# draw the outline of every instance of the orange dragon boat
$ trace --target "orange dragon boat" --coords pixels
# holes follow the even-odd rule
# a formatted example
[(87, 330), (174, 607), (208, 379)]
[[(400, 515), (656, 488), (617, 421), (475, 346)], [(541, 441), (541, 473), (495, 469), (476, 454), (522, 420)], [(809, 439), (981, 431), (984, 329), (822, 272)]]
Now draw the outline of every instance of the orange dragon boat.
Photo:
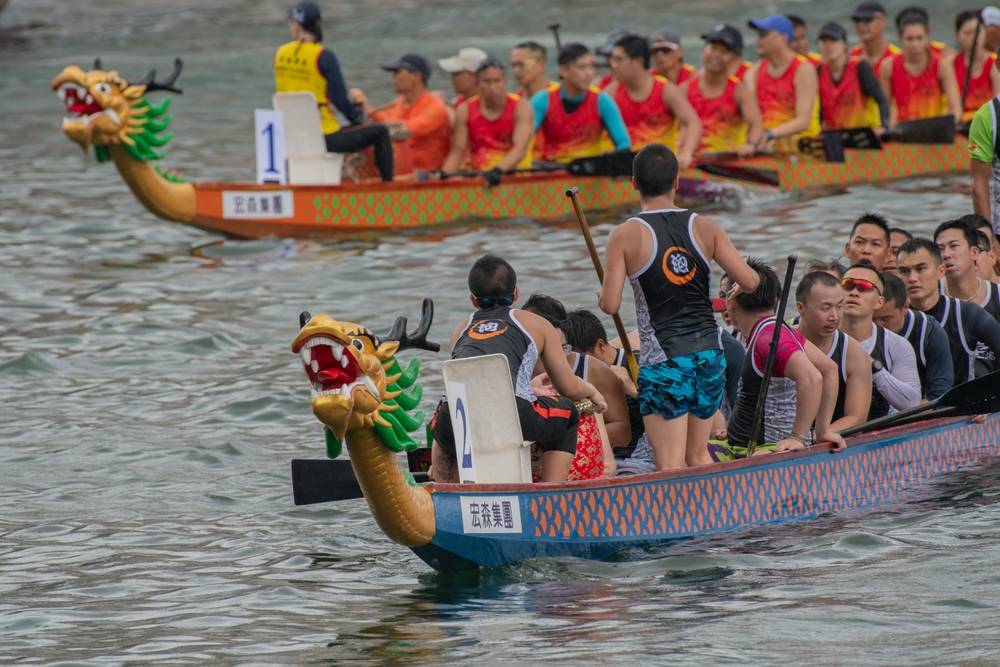
[[(64, 134), (88, 152), (93, 149), (99, 162), (112, 161), (135, 196), (157, 217), (240, 238), (285, 237), (306, 238), (413, 229), (466, 221), (529, 218), (540, 222), (569, 216), (563, 193), (568, 187), (577, 186), (581, 204), (591, 210), (609, 210), (637, 205), (639, 199), (628, 178), (578, 175), (567, 172), (517, 174), (506, 178), (499, 186), (487, 189), (480, 178), (385, 183), (367, 182), (333, 185), (287, 185), (244, 183), (190, 183), (176, 173), (156, 166), (164, 157), (161, 150), (169, 141), (169, 97), (153, 103), (148, 94), (158, 91), (180, 92), (173, 85), (181, 69), (178, 59), (173, 75), (163, 83), (150, 76), (133, 84), (115, 71), (103, 71), (98, 61), (91, 70), (67, 66), (51, 83), (67, 110), (62, 123)], [(949, 144), (885, 143), (880, 150), (846, 149), (841, 163), (808, 156), (759, 156), (706, 163), (681, 173), (680, 195), (690, 204), (714, 202), (749, 190), (773, 193), (791, 193), (967, 171), (967, 140), (958, 136)]]

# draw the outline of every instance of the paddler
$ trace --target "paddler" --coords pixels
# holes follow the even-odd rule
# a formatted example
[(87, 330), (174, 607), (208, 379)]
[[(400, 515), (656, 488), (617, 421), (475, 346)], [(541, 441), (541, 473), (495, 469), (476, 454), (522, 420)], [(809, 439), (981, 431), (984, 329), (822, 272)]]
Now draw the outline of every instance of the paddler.
[(856, 32), (861, 43), (850, 50), (850, 57), (861, 57), (873, 70), (877, 75), (880, 70), (881, 64), (887, 59), (900, 53), (900, 49), (886, 39), (885, 32), (888, 16), (884, 7), (879, 1), (866, 1), (860, 3), (851, 15), (851, 19), (854, 24)]
[(510, 56), (510, 65), (512, 73), (520, 88), (517, 93), (528, 100), (536, 93), (547, 88), (549, 84), (549, 80), (546, 74), (547, 53), (545, 47), (535, 41), (526, 41), (516, 45), (512, 50)]
[(821, 62), (821, 55), (816, 52), (810, 51), (809, 37), (807, 25), (804, 19), (797, 15), (791, 14), (787, 14), (788, 19), (792, 22), (794, 36), (791, 45), (792, 49), (798, 54), (806, 57), (814, 66), (818, 66)]
[(649, 74), (650, 54), (647, 41), (636, 35), (626, 35), (615, 42), (609, 60), (614, 80), (604, 91), (613, 98), (620, 111), (632, 141), (631, 149), (637, 151), (652, 143), (662, 143), (675, 151), (680, 169), (686, 169), (690, 165), (701, 138), (702, 123), (688, 102), (682, 89), (662, 77)]
[[(979, 12), (972, 10), (965, 10), (958, 14), (955, 21), (958, 50), (952, 57), (952, 64), (960, 93), (965, 92), (962, 121), (971, 122), (977, 110), (1000, 93), (1000, 73), (995, 66), (997, 59), (996, 53), (987, 52), (984, 46), (987, 32), (981, 29)], [(972, 71), (966, 86), (969, 54), (974, 53)]]
[(479, 65), (476, 73), (478, 93), (460, 105), (457, 110), (450, 151), (442, 168), (444, 172), (453, 172), (460, 168), (467, 153), (473, 169), (482, 172), (487, 184), (493, 186), (498, 185), (503, 174), (518, 168), (526, 168), (531, 166), (530, 146), (533, 130), (533, 113), (530, 103), (517, 94), (508, 93), (506, 74), (503, 64), (494, 58), (488, 58)]
[(665, 78), (676, 85), (684, 84), (696, 71), (693, 66), (684, 62), (684, 54), (680, 34), (668, 28), (663, 28), (651, 34), (649, 38), (649, 44), (652, 66), (651, 73)]
[[(349, 100), (345, 83), (335, 54), (322, 45), (321, 11), (313, 1), (301, 1), (288, 11), (288, 25), (293, 39), (277, 49), (274, 59), (275, 92), (308, 92), (314, 94), (319, 109), (321, 124), (327, 151), (338, 153), (357, 152), (369, 146), (373, 147), (376, 166), (383, 181), (392, 181), (394, 174), (393, 152), (388, 129), (382, 124), (364, 124), (365, 114)], [(349, 126), (341, 128), (334, 114), (334, 107), (348, 120)]]
[(555, 83), (534, 95), (531, 100), (534, 111), (534, 127), (541, 140), (541, 159), (550, 162), (567, 163), (579, 158), (596, 156), (609, 151), (608, 139), (615, 150), (623, 151), (630, 149), (631, 141), (620, 111), (612, 98), (592, 84), (595, 71), (595, 58), (585, 45), (578, 43), (572, 43), (563, 47), (558, 59), (561, 83)]
[(715, 260), (735, 282), (734, 293), (753, 289), (760, 280), (716, 221), (676, 206), (674, 201), (678, 174), (678, 162), (668, 147), (652, 143), (637, 154), (633, 163), (633, 186), (638, 190), (642, 212), (612, 230), (607, 242), (604, 283), (598, 294), (599, 307), (608, 315), (619, 312), (626, 276), (633, 287), (640, 339), (638, 384), (640, 408), (658, 469), (664, 470), (711, 463), (707, 445), (713, 418), (721, 403), (725, 389), (725, 359), (710, 299), (710, 261)]
[(753, 153), (763, 134), (762, 120), (756, 98), (748, 86), (737, 77), (730, 74), (734, 65), (741, 62), (743, 43), (740, 31), (731, 25), (721, 24), (701, 36), (705, 43), (702, 54), (702, 68), (684, 84), (687, 99), (702, 123), (702, 134), (698, 152), (735, 152), (742, 155), (749, 155)]
[(609, 71), (597, 79), (594, 83), (603, 91), (615, 80), (613, 71), (610, 61), (615, 44), (624, 37), (635, 34), (624, 28), (618, 28), (609, 33), (604, 43), (595, 49), (595, 53), (605, 59), (604, 67), (608, 67)]
[[(994, 232), (1000, 231), (1000, 151), (997, 151), (997, 129), (1000, 125), (997, 120), (1000, 115), (1000, 95), (981, 106), (974, 115), (969, 130), (969, 149), (972, 201), (974, 212), (991, 221)], [(994, 62), (994, 72), (1000, 68), (1000, 58)]]
[(456, 55), (438, 60), (439, 67), (449, 75), (455, 96), (450, 103), (452, 107), (457, 109), (465, 100), (477, 94), (478, 84), (476, 74), (481, 63), (487, 59), (487, 53), (478, 48), (472, 47), (460, 48)]
[(818, 41), (823, 60), (818, 70), (821, 125), (824, 130), (869, 127), (882, 131), (888, 126), (889, 114), (889, 105), (878, 79), (868, 62), (857, 56), (848, 56), (847, 31), (837, 23), (829, 22), (820, 29)]
[(986, 6), (981, 12), (980, 16), (985, 34), (984, 47), (988, 53), (996, 53), (1000, 46), (1000, 8), (993, 6)]
[(983, 251), (982, 246), (988, 246), (988, 239), (964, 217), (941, 223), (934, 231), (934, 240), (940, 251), (945, 273), (942, 288), (945, 294), (979, 305), (1000, 323), (1000, 285), (979, 277), (978, 260)]
[(810, 66), (808, 59), (792, 50), (790, 44), (794, 34), (792, 22), (785, 15), (775, 14), (762, 19), (748, 21), (749, 26), (758, 32), (757, 46), (761, 58), (747, 75), (747, 79), (756, 96), (765, 128), (759, 149), (773, 148), (781, 152), (789, 153), (798, 151), (797, 140), (801, 137), (813, 137), (819, 134), (818, 82), (815, 67)]
[(958, 120), (962, 117), (960, 94), (953, 69), (948, 58), (942, 58), (942, 51), (932, 48), (928, 23), (925, 12), (917, 8), (910, 8), (900, 13), (896, 20), (903, 52), (887, 59), (882, 63), (879, 73), (881, 85), (891, 103), (890, 124), (935, 117), (951, 114)]

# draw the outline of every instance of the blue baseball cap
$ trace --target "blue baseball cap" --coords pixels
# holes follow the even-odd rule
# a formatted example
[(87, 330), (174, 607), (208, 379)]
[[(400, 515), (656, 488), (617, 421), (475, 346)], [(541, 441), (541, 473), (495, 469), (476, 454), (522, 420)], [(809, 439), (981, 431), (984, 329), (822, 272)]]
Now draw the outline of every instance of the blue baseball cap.
[(748, 20), (748, 24), (752, 29), (760, 31), (777, 31), (787, 36), (790, 41), (794, 38), (794, 28), (792, 22), (787, 16), (779, 14), (773, 14), (763, 19)]

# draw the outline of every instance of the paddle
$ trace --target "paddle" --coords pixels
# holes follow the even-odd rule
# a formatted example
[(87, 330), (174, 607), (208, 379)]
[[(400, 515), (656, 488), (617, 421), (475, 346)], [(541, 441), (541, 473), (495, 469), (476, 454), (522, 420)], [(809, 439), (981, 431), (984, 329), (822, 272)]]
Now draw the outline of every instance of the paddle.
[[(516, 169), (505, 173), (504, 175), (558, 172), (566, 172), (579, 176), (631, 176), (631, 163), (636, 153), (629, 151), (616, 151), (590, 157), (578, 158), (568, 163), (541, 163), (529, 168)], [(443, 179), (455, 177), (463, 177), (468, 178), (484, 176), (486, 172), (480, 171), (462, 171), (458, 172), (441, 172), (439, 176)]]
[(915, 421), (915, 417), (922, 419), (934, 417), (945, 417), (983, 414), (1000, 411), (1000, 371), (996, 371), (956, 386), (937, 399), (933, 401), (842, 430), (840, 434), (845, 437), (881, 428), (887, 428)]
[[(972, 72), (975, 54), (982, 26), (982, 20), (980, 15), (976, 17), (977, 23), (973, 40), (969, 50), (966, 69), (961, 94), (961, 108), (964, 113), (965, 105), (972, 76)], [(990, 63), (987, 61), (983, 66), (988, 67)]]
[(956, 131), (954, 116), (948, 115), (899, 123), (891, 128), (883, 137), (882, 141), (896, 141), (900, 143), (953, 144)]
[[(795, 267), (797, 260), (797, 255), (788, 255), (786, 272), (775, 318), (775, 323), (766, 362), (747, 447), (746, 458), (752, 457), (763, 429), (764, 409), (777, 351), (781, 331), (784, 326), (784, 313), (786, 308)], [(753, 350), (749, 350), (748, 354), (753, 354)]]
[[(594, 268), (599, 280), (603, 286), (604, 278), (604, 270), (590, 231), (590, 228), (578, 200), (578, 188), (572, 187), (565, 191), (565, 195), (570, 199), (589, 252)], [(626, 360), (631, 381), (636, 382), (638, 373), (638, 365), (629, 341), (626, 330), (619, 314), (615, 313), (612, 318), (626, 355)]]
[(556, 48), (557, 56), (558, 58), (558, 53), (561, 52), (562, 48), (559, 32), (560, 27), (560, 23), (554, 23), (547, 26), (549, 30), (553, 33), (554, 40)]

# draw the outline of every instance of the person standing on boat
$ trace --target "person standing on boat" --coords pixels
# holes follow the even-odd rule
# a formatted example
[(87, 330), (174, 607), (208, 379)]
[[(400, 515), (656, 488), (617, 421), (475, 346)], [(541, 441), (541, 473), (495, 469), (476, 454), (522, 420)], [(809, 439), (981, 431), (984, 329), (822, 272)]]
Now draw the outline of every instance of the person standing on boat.
[(615, 314), (620, 310), (623, 287), (627, 276), (634, 292), (640, 339), (638, 386), (640, 407), (659, 471), (711, 463), (707, 445), (713, 417), (722, 400), (725, 387), (725, 360), (711, 304), (710, 262), (716, 260), (735, 282), (734, 292), (753, 289), (760, 280), (733, 245), (726, 233), (715, 221), (674, 205), (678, 171), (676, 156), (665, 146), (652, 143), (637, 154), (633, 163), (633, 184), (639, 193), (642, 212), (615, 228), (608, 237), (606, 252), (606, 274), (597, 300), (604, 313)]
[(968, 85), (964, 99), (962, 121), (966, 123), (971, 122), (977, 110), (1000, 93), (1000, 72), (996, 67), (997, 57), (995, 53), (987, 52), (983, 45), (986, 37), (986, 32), (981, 29), (979, 12), (972, 10), (965, 10), (958, 14), (955, 21), (958, 51), (951, 56), (951, 60), (960, 94), (966, 87), (965, 83), (967, 76), (969, 54), (974, 54), (971, 76), (968, 77)]
[(842, 319), (842, 310), (846, 296), (839, 279), (824, 271), (812, 271), (805, 275), (796, 289), (796, 306), (799, 316), (798, 329), (806, 339), (827, 355), (837, 365), (838, 391), (836, 403), (831, 419), (831, 430), (838, 431), (867, 421), (872, 395), (872, 373), (871, 360), (859, 342), (839, 329)]
[[(997, 131), (1000, 114), (1000, 95), (979, 107), (973, 117), (969, 132), (969, 142), (970, 170), (972, 190), (972, 200), (974, 212), (991, 221), (994, 232), (1000, 231), (1000, 147)], [(994, 72), (1000, 71), (1000, 58), (994, 62)]]
[(787, 153), (798, 152), (797, 139), (817, 136), (819, 132), (818, 80), (815, 69), (806, 58), (792, 50), (790, 43), (794, 36), (793, 24), (785, 15), (774, 14), (762, 19), (749, 21), (749, 26), (758, 32), (757, 47), (761, 58), (747, 75), (746, 79), (756, 97), (762, 115), (764, 130), (758, 149)]
[(488, 57), (477, 69), (478, 92), (457, 108), (450, 150), (442, 168), (445, 173), (453, 172), (460, 168), (467, 155), (473, 169), (482, 172), (488, 185), (494, 186), (499, 184), (503, 174), (518, 168), (527, 168), (531, 166), (530, 146), (533, 132), (533, 111), (529, 102), (518, 95), (507, 92), (506, 73), (502, 62)]
[(663, 28), (651, 34), (648, 41), (652, 65), (650, 73), (664, 78), (676, 85), (680, 85), (686, 82), (695, 72), (695, 68), (684, 62), (684, 53), (679, 33), (668, 28)]
[(624, 151), (630, 149), (631, 141), (620, 111), (612, 98), (592, 84), (595, 71), (595, 58), (587, 47), (577, 42), (563, 46), (558, 59), (561, 84), (553, 84), (533, 96), (531, 100), (534, 111), (534, 128), (541, 136), (541, 159), (549, 162), (568, 163), (575, 159), (603, 154), (609, 150), (609, 138), (614, 150)]
[[(830, 441), (838, 448), (845, 446), (843, 438), (831, 429), (831, 419), (838, 395), (838, 374), (836, 364), (822, 351), (806, 339), (798, 330), (782, 323), (763, 416), (762, 443), (776, 443), (776, 451), (799, 449), (809, 444), (814, 430), (816, 441)], [(728, 427), (729, 446), (747, 447), (750, 438), (776, 319), (775, 314), (781, 291), (780, 281), (772, 269), (758, 259), (750, 258), (748, 263), (760, 276), (760, 283), (753, 292), (736, 294), (727, 300), (727, 307), (747, 346), (747, 353), (741, 371), (740, 391)]]
[(821, 124), (824, 130), (863, 127), (870, 127), (878, 130), (889, 126), (889, 105), (875, 73), (867, 62), (858, 56), (848, 56), (847, 31), (837, 23), (830, 22), (824, 25), (819, 32), (818, 42), (823, 61), (818, 68), (820, 111)]
[(620, 111), (632, 142), (631, 149), (637, 151), (652, 143), (662, 143), (675, 152), (681, 170), (689, 167), (701, 138), (702, 124), (680, 88), (661, 76), (655, 76), (649, 73), (650, 60), (649, 47), (645, 39), (636, 35), (626, 35), (614, 43), (609, 61), (614, 79), (604, 91), (613, 98)]
[(850, 237), (844, 248), (844, 252), (850, 266), (864, 262), (868, 262), (880, 270), (885, 265), (890, 243), (890, 234), (888, 221), (880, 214), (869, 212), (859, 217), (853, 225)]
[(880, 65), (879, 76), (883, 89), (890, 102), (890, 124), (942, 116), (950, 113), (957, 121), (962, 117), (960, 93), (949, 58), (943, 58), (944, 49), (933, 48), (926, 12), (915, 8), (909, 8), (902, 11), (896, 19), (902, 53), (887, 59)]
[(887, 14), (884, 7), (880, 2), (868, 1), (859, 4), (851, 15), (851, 19), (855, 26), (856, 32), (861, 43), (851, 49), (850, 57), (859, 57), (866, 62), (877, 75), (883, 62), (893, 56), (901, 53), (900, 49), (885, 38), (885, 31), (887, 23)]
[(978, 274), (978, 261), (982, 251), (981, 245), (986, 245), (988, 241), (984, 235), (962, 218), (941, 223), (934, 232), (934, 240), (938, 247), (944, 267), (944, 280), (941, 285), (943, 293), (980, 306), (996, 320), (1000, 323), (1000, 285), (981, 278)]
[(457, 109), (462, 103), (476, 94), (478, 89), (477, 74), (479, 67), (488, 57), (487, 53), (476, 47), (467, 47), (459, 50), (457, 55), (438, 60), (439, 67), (449, 75), (455, 96), (450, 103), (452, 107)]
[(954, 381), (956, 385), (986, 374), (997, 368), (997, 361), (1000, 357), (1000, 324), (978, 305), (942, 294), (940, 290), (940, 281), (945, 274), (938, 245), (930, 239), (917, 237), (907, 242), (899, 250), (897, 257), (897, 271), (906, 286), (911, 308), (934, 317), (942, 326), (949, 338), (954, 371)]
[(722, 23), (701, 37), (705, 42), (702, 54), (702, 68), (683, 85), (688, 101), (702, 122), (701, 141), (697, 152), (735, 152), (742, 155), (751, 155), (760, 141), (763, 131), (762, 121), (756, 98), (746, 84), (738, 77), (730, 74), (735, 64), (739, 64), (743, 48), (742, 34), (735, 27)]
[(883, 273), (885, 304), (875, 311), (874, 322), (907, 339), (914, 351), (923, 399), (930, 401), (935, 400), (951, 389), (954, 383), (954, 370), (948, 336), (936, 319), (922, 312), (908, 308), (906, 287), (898, 275)]
[(846, 294), (840, 327), (841, 331), (857, 341), (869, 356), (872, 377), (871, 406), (867, 416), (869, 420), (884, 416), (893, 411), (903, 410), (916, 406), (921, 400), (920, 380), (914, 350), (906, 339), (874, 323), (873, 318), (874, 312), (885, 303), (883, 275), (868, 262), (851, 266), (840, 283)]
[[(501, 258), (489, 254), (477, 259), (469, 273), (470, 302), (476, 310), (456, 326), (451, 337), (452, 359), (468, 358), (502, 353), (508, 360), (523, 438), (537, 442), (542, 452), (541, 481), (564, 481), (567, 477), (575, 455), (579, 415), (572, 401), (590, 399), (598, 413), (604, 412), (607, 406), (603, 397), (594, 386), (573, 374), (562, 348), (560, 333), (542, 316), (512, 307), (520, 295), (513, 267)], [(436, 481), (457, 481), (455, 442), (447, 401), (441, 399), (430, 424), (434, 440), (432, 452)], [(561, 396), (536, 396), (531, 387), (532, 373), (538, 361)]]
[[(322, 45), (321, 11), (313, 1), (301, 1), (288, 12), (288, 24), (293, 39), (279, 47), (274, 58), (275, 92), (309, 92), (315, 96), (320, 113), (321, 127), (328, 151), (338, 153), (358, 152), (369, 146), (373, 147), (376, 166), (383, 181), (392, 181), (394, 176), (393, 152), (388, 128), (381, 124), (364, 124), (365, 114), (350, 101), (338, 61), (333, 52)], [(335, 107), (349, 122), (349, 127), (341, 128), (334, 114)]]
[(821, 54), (810, 51), (810, 45), (807, 25), (804, 19), (798, 15), (790, 14), (786, 15), (793, 25), (793, 38), (790, 45), (793, 51), (807, 58), (814, 66), (818, 66), (821, 62)]

